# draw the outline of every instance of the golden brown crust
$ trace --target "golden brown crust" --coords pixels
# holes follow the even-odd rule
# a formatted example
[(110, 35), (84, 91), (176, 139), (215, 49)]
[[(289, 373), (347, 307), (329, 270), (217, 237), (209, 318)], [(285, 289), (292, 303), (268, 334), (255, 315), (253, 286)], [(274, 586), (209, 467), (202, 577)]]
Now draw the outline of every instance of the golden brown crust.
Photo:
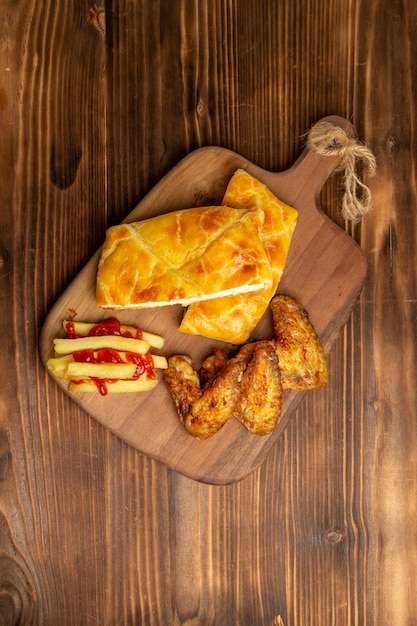
[(249, 358), (247, 365), (242, 378), (240, 401), (234, 414), (252, 434), (267, 435), (274, 430), (282, 410), (283, 394), (279, 365), (274, 343), (269, 341), (261, 341), (253, 344), (251, 351), (246, 351), (244, 358)]
[(285, 388), (305, 390), (318, 388), (325, 384), (328, 378), (327, 362), (319, 339), (302, 306), (290, 297), (281, 295), (274, 298), (270, 304), (273, 316), (275, 339), (247, 343), (241, 346), (234, 357), (230, 358), (219, 348), (203, 361), (199, 374), (193, 369), (191, 359), (184, 356), (170, 357), (168, 370), (164, 371), (165, 380), (176, 405), (180, 419), (190, 434), (199, 439), (204, 439), (213, 435), (233, 416), (240, 420), (249, 432), (259, 435), (268, 435), (274, 430), (281, 415)]
[(240, 397), (240, 384), (245, 367), (244, 363), (239, 362), (235, 360), (230, 360), (226, 366), (221, 371), (219, 375), (211, 379), (206, 385), (202, 396), (194, 402), (189, 413), (185, 419), (184, 424), (188, 432), (197, 439), (205, 439), (215, 434), (234, 415), (235, 409)]
[(235, 344), (239, 344), (246, 341), (265, 312), (271, 299), (276, 291), (285, 266), (293, 233), (296, 226), (298, 215), (297, 211), (280, 200), (261, 182), (240, 168), (235, 173), (229, 183), (223, 200), (223, 204), (242, 209), (263, 209), (265, 217), (260, 230), (260, 237), (271, 265), (272, 277), (272, 285), (254, 293), (233, 295), (202, 302), (196, 302), (189, 306), (183, 318), (179, 331), (191, 334), (198, 334)]
[(300, 304), (288, 296), (281, 295), (275, 297), (270, 304), (273, 317), (274, 331), (276, 338), (276, 351), (278, 355), (283, 387), (301, 390), (319, 388), (328, 382), (328, 369), (326, 357), (317, 334), (310, 321), (307, 313)]
[(107, 232), (98, 266), (96, 292), (97, 305), (107, 308), (139, 308), (177, 304), (188, 304), (193, 301), (216, 297), (221, 294), (258, 290), (272, 284), (272, 275), (269, 261), (258, 233), (265, 217), (261, 209), (241, 210), (224, 206), (213, 206), (176, 211), (139, 222), (111, 227)]
[(219, 348), (215, 348), (213, 353), (204, 359), (199, 372), (199, 376), (202, 387), (210, 380), (216, 376), (228, 363), (228, 358), (226, 354), (223, 350)]
[[(190, 434), (197, 439), (205, 439), (215, 434), (231, 417), (237, 417), (252, 434), (267, 435), (274, 429), (281, 414), (283, 392), (281, 384), (278, 360), (273, 341), (261, 341), (242, 346), (235, 357), (228, 359), (221, 353), (213, 354), (205, 360), (199, 374), (193, 369), (190, 358), (182, 355), (172, 356), (168, 361), (168, 368), (163, 373), (166, 384), (174, 400), (180, 420)], [(202, 376), (208, 376), (207, 382), (202, 385)]]
[(190, 411), (193, 404), (202, 394), (202, 390), (200, 387), (200, 381), (197, 372), (193, 369), (191, 359), (186, 355), (174, 355), (168, 359), (168, 368), (164, 370), (163, 375), (165, 383), (175, 403), (180, 420), (183, 424), (185, 418)]

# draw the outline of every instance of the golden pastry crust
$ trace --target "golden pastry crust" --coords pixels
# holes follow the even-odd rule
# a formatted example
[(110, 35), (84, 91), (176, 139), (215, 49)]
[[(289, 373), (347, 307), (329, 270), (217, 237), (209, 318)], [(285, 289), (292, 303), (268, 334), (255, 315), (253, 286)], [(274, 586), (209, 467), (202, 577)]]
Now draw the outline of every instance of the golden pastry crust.
[(176, 211), (143, 221), (111, 227), (107, 232), (98, 266), (96, 290), (96, 300), (98, 305), (105, 308), (140, 308), (178, 304), (183, 304), (238, 292), (258, 290), (272, 285), (272, 272), (265, 250), (258, 234), (265, 216), (262, 209), (241, 210), (224, 206), (214, 206)]
[(237, 294), (202, 302), (196, 302), (189, 306), (183, 318), (179, 330), (185, 333), (201, 335), (235, 344), (239, 344), (246, 341), (265, 312), (271, 299), (275, 293), (284, 270), (292, 238), (297, 222), (298, 212), (280, 200), (261, 182), (240, 168), (235, 173), (229, 182), (222, 204), (242, 209), (263, 209), (265, 217), (260, 230), (260, 237), (271, 266), (272, 276), (272, 284), (268, 287), (250, 294)]

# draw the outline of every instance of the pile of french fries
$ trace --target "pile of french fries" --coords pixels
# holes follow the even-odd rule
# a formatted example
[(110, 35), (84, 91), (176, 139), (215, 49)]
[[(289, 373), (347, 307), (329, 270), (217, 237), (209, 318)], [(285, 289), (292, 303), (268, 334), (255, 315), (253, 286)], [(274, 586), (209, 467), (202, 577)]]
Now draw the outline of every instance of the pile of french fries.
[(48, 360), (47, 367), (54, 375), (69, 380), (69, 391), (86, 392), (99, 392), (102, 396), (110, 393), (150, 391), (158, 384), (157, 369), (166, 369), (168, 366), (166, 357), (150, 353), (151, 348), (159, 349), (163, 347), (164, 341), (163, 337), (140, 330), (137, 326), (118, 325), (117, 334), (110, 334), (112, 325), (102, 328), (100, 323), (77, 322), (64, 320), (63, 325), (68, 337), (54, 339), (54, 357)]

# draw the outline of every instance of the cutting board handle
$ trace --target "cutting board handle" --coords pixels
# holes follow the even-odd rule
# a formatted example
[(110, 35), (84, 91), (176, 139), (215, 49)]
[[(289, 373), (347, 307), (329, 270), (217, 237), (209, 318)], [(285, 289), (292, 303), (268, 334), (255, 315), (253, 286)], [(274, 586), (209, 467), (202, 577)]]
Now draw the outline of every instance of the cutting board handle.
[(356, 172), (356, 164), (358, 160), (362, 161), (365, 171), (372, 176), (375, 172), (376, 166), (375, 158), (370, 149), (358, 141), (356, 129), (348, 120), (338, 116), (329, 116), (322, 119), (314, 125), (306, 136), (306, 146), (301, 154), (292, 167), (284, 172), (266, 174), (270, 186), (273, 191), (276, 184), (280, 186), (281, 196), (284, 191), (286, 202), (293, 205), (300, 201), (311, 203), (320, 211), (319, 195), (326, 181), (335, 170), (340, 169), (344, 171), (344, 179), (345, 191), (342, 204), (342, 213), (344, 218), (356, 223), (371, 207), (371, 193), (369, 189), (360, 179)]

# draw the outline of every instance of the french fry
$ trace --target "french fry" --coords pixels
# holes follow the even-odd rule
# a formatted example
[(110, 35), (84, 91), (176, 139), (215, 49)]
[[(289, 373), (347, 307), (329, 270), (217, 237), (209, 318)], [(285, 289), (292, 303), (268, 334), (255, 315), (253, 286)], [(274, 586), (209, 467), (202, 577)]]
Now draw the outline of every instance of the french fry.
[(60, 355), (70, 354), (76, 351), (92, 349), (95, 350), (105, 348), (110, 348), (121, 351), (132, 352), (138, 354), (145, 354), (150, 348), (149, 344), (144, 340), (129, 338), (118, 336), (109, 335), (107, 336), (101, 336), (83, 337), (74, 339), (62, 338), (58, 338), (54, 339), (54, 348), (56, 353)]
[[(47, 362), (47, 366), (49, 370), (53, 373), (58, 376), (64, 376), (67, 369), (69, 363), (74, 362), (73, 354), (69, 354), (67, 355), (50, 358)], [(158, 355), (151, 355), (155, 369), (167, 369), (168, 365), (167, 360), (164, 356)], [(126, 357), (122, 351), (119, 355), (124, 362), (127, 363)]]
[[(119, 380), (109, 383), (105, 383), (107, 393), (119, 393), (136, 392), (151, 391), (158, 383), (158, 379), (151, 379), (143, 376), (135, 380)], [(74, 392), (93, 392), (97, 393), (98, 388), (95, 382), (86, 380), (79, 383), (70, 382), (69, 387), (69, 391)]]
[[(78, 322), (69, 322), (68, 320), (64, 320), (63, 325), (64, 330), (67, 332), (68, 325), (71, 324), (75, 333), (81, 337), (86, 337), (91, 330), (93, 328), (97, 325), (96, 323)], [(145, 331), (141, 331), (142, 337), (140, 337), (152, 347), (160, 350), (164, 344), (164, 339), (162, 336)], [(122, 334), (129, 333), (134, 337), (138, 329), (137, 327), (129, 325), (122, 325), (120, 327)]]
[(153, 362), (156, 369), (166, 369), (168, 368), (168, 364), (167, 360), (164, 356), (156, 355), (152, 355)]
[(65, 376), (65, 374), (68, 364), (69, 363), (74, 360), (72, 354), (68, 354), (60, 357), (56, 357), (48, 359), (47, 366), (50, 371), (56, 375), (61, 377)]
[(131, 379), (135, 374), (137, 368), (135, 364), (121, 363), (93, 363), (77, 362), (73, 361), (68, 364), (65, 374), (65, 378), (72, 380), (82, 380), (86, 378), (109, 379)]
[(142, 339), (147, 342), (150, 346), (156, 349), (161, 349), (164, 345), (164, 338), (159, 335), (154, 334), (146, 331), (142, 331)]
[(71, 325), (75, 333), (81, 337), (88, 336), (89, 331), (96, 325), (95, 323), (79, 322), (75, 322), (67, 320), (63, 320), (63, 326), (64, 330), (69, 334), (69, 328)]
[[(155, 369), (166, 369), (168, 365), (167, 359), (163, 356), (150, 354), (150, 347), (161, 348), (164, 343), (163, 337), (143, 331), (134, 326), (121, 325), (115, 318), (96, 323), (63, 321), (63, 326), (68, 338), (54, 338), (55, 355), (47, 361), (47, 367), (55, 376), (69, 380), (69, 391), (101, 393), (102, 397), (108, 393), (115, 393), (149, 391), (157, 385), (158, 379), (155, 374)], [(138, 368), (144, 367), (144, 372), (140, 377)], [(103, 328), (94, 329), (102, 323)]]

